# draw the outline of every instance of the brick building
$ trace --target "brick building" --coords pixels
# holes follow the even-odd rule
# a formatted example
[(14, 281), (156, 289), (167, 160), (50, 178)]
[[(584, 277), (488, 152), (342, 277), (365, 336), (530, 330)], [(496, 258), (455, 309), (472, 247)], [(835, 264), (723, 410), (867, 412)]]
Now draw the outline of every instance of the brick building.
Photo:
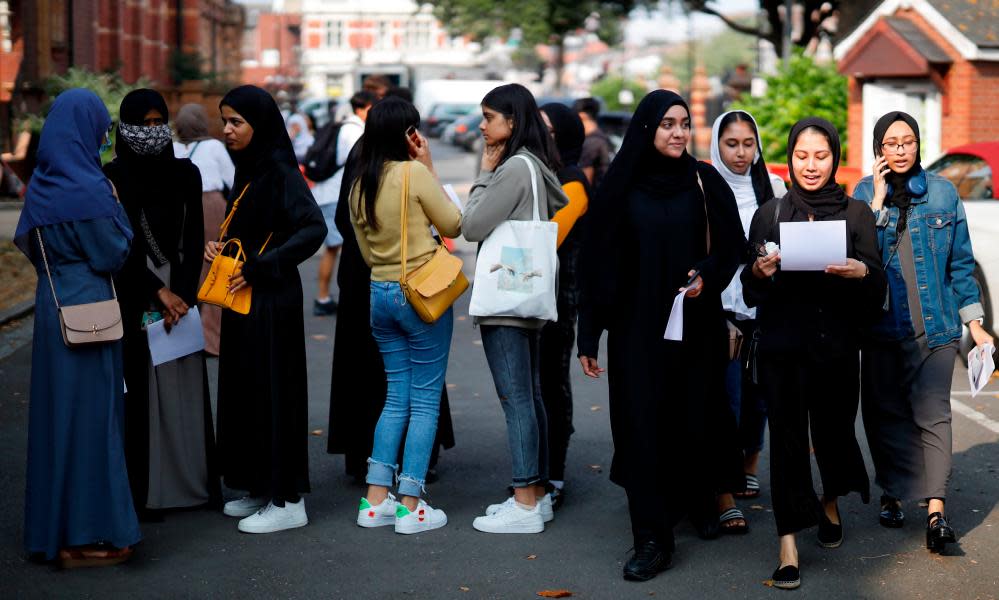
[(862, 23), (836, 46), (834, 53), (840, 72), (848, 77), (849, 112), (848, 116), (849, 144), (847, 163), (868, 171), (873, 163), (873, 125), (879, 116), (891, 110), (903, 110), (913, 115), (920, 124), (924, 159), (929, 159), (949, 148), (968, 143), (999, 140), (999, 6), (996, 2), (922, 0), (886, 0), (876, 7)]
[(242, 82), (269, 88), (286, 88), (289, 84), (300, 85), (301, 23), (301, 13), (287, 12), (273, 12), (269, 4), (258, 7), (251, 5), (247, 7), (247, 22), (243, 40), (242, 57)]

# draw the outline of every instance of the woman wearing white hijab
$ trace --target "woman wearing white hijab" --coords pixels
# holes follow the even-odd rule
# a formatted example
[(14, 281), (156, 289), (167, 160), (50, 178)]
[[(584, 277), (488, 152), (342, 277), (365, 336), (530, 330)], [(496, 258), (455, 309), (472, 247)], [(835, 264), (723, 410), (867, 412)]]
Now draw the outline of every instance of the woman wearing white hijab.
[[(769, 173), (760, 152), (761, 144), (757, 124), (751, 115), (742, 111), (729, 111), (716, 118), (713, 126), (710, 151), (711, 161), (734, 193), (744, 234), (748, 235), (750, 223), (758, 207), (775, 197), (782, 197), (787, 191), (780, 177)], [(722, 294), (723, 307), (730, 321), (742, 331), (745, 341), (742, 354), (731, 361), (726, 374), (726, 385), (733, 412), (739, 424), (740, 446), (743, 450), (746, 479), (746, 491), (735, 495), (741, 498), (756, 498), (761, 492), (756, 468), (763, 445), (766, 422), (766, 403), (756, 383), (751, 364), (746, 360), (756, 329), (756, 309), (747, 307), (743, 299), (740, 269)], [(737, 532), (742, 529), (738, 523), (742, 516), (734, 506), (732, 499), (722, 496), (718, 501), (722, 531)]]

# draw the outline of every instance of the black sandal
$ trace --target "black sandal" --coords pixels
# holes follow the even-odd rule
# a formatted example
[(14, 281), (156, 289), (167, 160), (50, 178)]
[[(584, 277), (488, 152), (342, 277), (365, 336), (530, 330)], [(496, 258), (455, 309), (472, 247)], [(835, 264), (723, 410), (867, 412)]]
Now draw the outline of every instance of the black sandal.
[(927, 549), (935, 553), (943, 553), (946, 548), (946, 544), (956, 542), (956, 536), (954, 530), (949, 525), (943, 514), (939, 512), (934, 512), (927, 517), (926, 541)]
[(905, 518), (904, 514), (901, 508), (901, 503), (899, 499), (886, 495), (882, 495), (881, 500), (881, 510), (879, 514), (879, 521), (881, 526), (888, 528), (900, 528), (904, 526)]
[[(748, 523), (742, 511), (735, 507), (733, 507), (724, 511), (719, 517), (719, 530), (723, 533), (731, 535), (743, 535), (749, 533)], [(735, 525), (729, 524), (740, 520), (744, 522), (740, 525)]]
[(736, 498), (743, 499), (754, 499), (759, 497), (761, 493), (760, 483), (758, 478), (755, 474), (745, 473), (745, 488), (742, 492), (737, 492), (733, 494)]

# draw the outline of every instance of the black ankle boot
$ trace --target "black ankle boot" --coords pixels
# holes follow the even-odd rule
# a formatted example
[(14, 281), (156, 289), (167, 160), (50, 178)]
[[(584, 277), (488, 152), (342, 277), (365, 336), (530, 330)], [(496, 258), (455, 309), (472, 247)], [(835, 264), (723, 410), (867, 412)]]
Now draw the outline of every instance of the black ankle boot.
[(927, 517), (926, 542), (927, 547), (931, 552), (942, 553), (946, 550), (946, 544), (956, 542), (956, 536), (954, 530), (949, 525), (943, 514), (939, 512), (934, 512)]
[(634, 581), (647, 581), (669, 568), (671, 564), (672, 551), (668, 550), (662, 545), (654, 541), (647, 541), (640, 544), (636, 544), (635, 553), (623, 568), (623, 575), (625, 580)]

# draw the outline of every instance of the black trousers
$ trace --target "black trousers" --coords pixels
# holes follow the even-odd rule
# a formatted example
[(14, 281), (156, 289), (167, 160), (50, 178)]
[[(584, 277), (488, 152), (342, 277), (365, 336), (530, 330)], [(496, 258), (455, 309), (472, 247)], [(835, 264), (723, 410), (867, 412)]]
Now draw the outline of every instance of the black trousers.
[(860, 493), (865, 503), (869, 501), (869, 480), (855, 433), (855, 424), (859, 402), (859, 352), (852, 352), (836, 357), (825, 357), (820, 361), (803, 352), (776, 353), (761, 351), (759, 357), (760, 372), (769, 407), (770, 438), (771, 490), (778, 535), (791, 534), (818, 524), (821, 507), (812, 483), (809, 436), (819, 469), (824, 497), (843, 496), (855, 491)]
[(572, 423), (573, 415), (573, 400), (570, 373), (571, 366), (574, 361), (573, 353), (575, 340), (576, 308), (560, 302), (558, 306), (559, 321), (546, 324), (541, 333), (540, 374), (542, 396), (548, 418), (549, 476), (550, 480), (563, 481), (565, 477), (566, 456), (570, 438), (574, 431)]

